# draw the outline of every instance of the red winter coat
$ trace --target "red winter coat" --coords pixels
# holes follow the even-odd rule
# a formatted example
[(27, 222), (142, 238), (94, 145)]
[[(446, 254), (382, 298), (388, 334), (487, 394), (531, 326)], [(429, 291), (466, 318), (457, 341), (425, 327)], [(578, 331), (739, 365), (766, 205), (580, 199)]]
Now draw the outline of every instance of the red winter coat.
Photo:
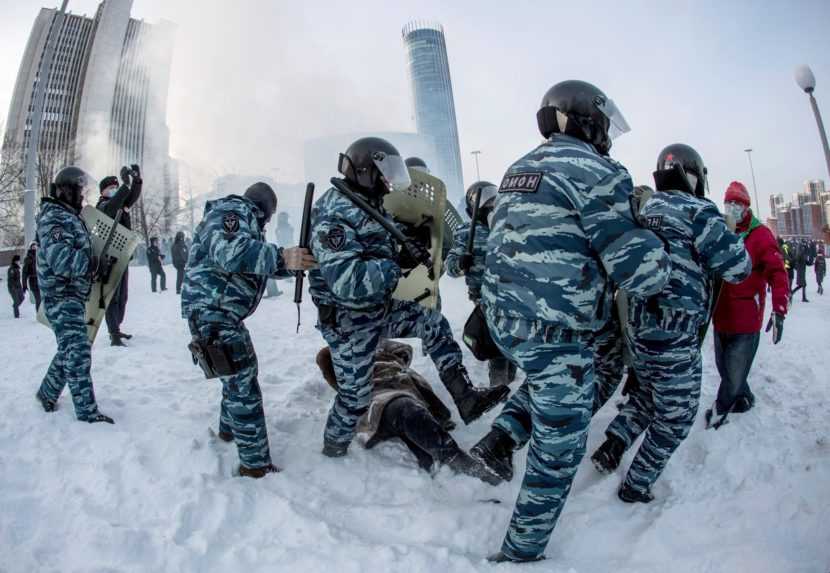
[(787, 274), (782, 256), (772, 232), (748, 212), (747, 220), (736, 228), (744, 237), (745, 246), (753, 262), (753, 271), (749, 278), (738, 284), (723, 283), (714, 315), (714, 327), (717, 332), (733, 334), (760, 332), (763, 322), (767, 285), (771, 286), (773, 311), (785, 315), (787, 311), (789, 286)]

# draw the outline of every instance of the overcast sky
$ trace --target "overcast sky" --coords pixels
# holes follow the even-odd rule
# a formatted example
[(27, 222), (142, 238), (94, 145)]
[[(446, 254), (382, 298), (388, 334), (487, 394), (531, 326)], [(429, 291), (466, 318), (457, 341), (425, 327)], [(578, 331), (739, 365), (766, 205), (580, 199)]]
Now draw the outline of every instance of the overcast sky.
[[(133, 16), (152, 22), (164, 18), (178, 23), (168, 110), (173, 155), (205, 170), (264, 174), (289, 182), (302, 179), (302, 142), (308, 138), (352, 131), (415, 130), (400, 27), (413, 18), (440, 21), (446, 33), (466, 184), (476, 176), (471, 150), (481, 149), (481, 177), (498, 181), (510, 163), (539, 143), (534, 114), (545, 90), (561, 79), (582, 79), (596, 84), (618, 103), (633, 130), (616, 141), (611, 154), (629, 168), (636, 183), (650, 183), (657, 154), (668, 143), (685, 142), (697, 148), (709, 167), (712, 198), (719, 202), (729, 180), (751, 181), (745, 148), (752, 147), (763, 216), (768, 214), (768, 194), (782, 192), (788, 197), (809, 178), (828, 178), (818, 136), (806, 96), (794, 85), (793, 70), (797, 64), (809, 63), (817, 78), (817, 96), (830, 121), (830, 2), (825, 0), (775, 1), (522, 1), (404, 1), (134, 0)], [(5, 118), (24, 47), (39, 7), (58, 5), (58, 0), (0, 0), (0, 114)], [(69, 0), (70, 11), (94, 15), (96, 0)]]

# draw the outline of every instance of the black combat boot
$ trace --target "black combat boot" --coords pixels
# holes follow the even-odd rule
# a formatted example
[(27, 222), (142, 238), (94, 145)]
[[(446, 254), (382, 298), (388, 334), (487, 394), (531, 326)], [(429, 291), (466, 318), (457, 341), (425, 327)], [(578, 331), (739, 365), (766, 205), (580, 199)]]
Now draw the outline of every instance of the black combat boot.
[(338, 444), (334, 442), (324, 441), (324, 446), (322, 452), (325, 456), (332, 458), (336, 458), (343, 457), (347, 454), (349, 445), (348, 443), (344, 444)]
[(492, 388), (476, 388), (471, 382), (464, 366), (460, 365), (441, 373), (441, 379), (454, 401), (461, 417), (465, 424), (469, 424), (506, 399), (510, 391), (508, 386), (500, 386)]
[(522, 559), (509, 557), (500, 551), (500, 552), (494, 554), (487, 557), (487, 561), (493, 563), (528, 563), (541, 561), (545, 559), (545, 556), (543, 555), (533, 558)]
[(649, 503), (654, 500), (654, 496), (649, 491), (643, 492), (638, 491), (623, 483), (618, 490), (618, 495), (619, 499), (626, 503)]
[(607, 474), (614, 472), (619, 466), (623, 455), (626, 449), (625, 442), (613, 434), (606, 434), (607, 438), (603, 444), (597, 449), (591, 457), (591, 459), (595, 467), (600, 473)]
[(41, 393), (40, 389), (36, 394), (36, 399), (39, 401), (45, 412), (49, 413), (54, 412), (57, 408), (56, 402), (49, 399)]
[(282, 470), (272, 464), (267, 464), (269, 465), (259, 468), (250, 468), (240, 465), (239, 468), (239, 475), (242, 477), (248, 477), (256, 479), (262, 478), (271, 473), (278, 473)]
[(132, 339), (133, 335), (125, 333), (119, 330), (117, 334), (120, 338), (127, 340), (128, 340)]
[(513, 476), (513, 469), (512, 456), (516, 445), (513, 439), (503, 430), (493, 427), (470, 451), (471, 456), (478, 460), (492, 472), (505, 481), (510, 481)]
[(96, 412), (80, 420), (87, 422), (91, 424), (96, 423), (103, 423), (114, 424), (114, 420), (110, 417), (100, 412)]
[(111, 341), (111, 346), (118, 347), (126, 347), (126, 345), (123, 341), (121, 336), (117, 333), (115, 333), (110, 335)]
[(453, 472), (470, 476), (478, 479), (490, 485), (499, 485), (503, 480), (496, 473), (492, 471), (480, 461), (472, 457), (463, 451), (459, 451), (455, 456), (447, 460), (446, 464)]

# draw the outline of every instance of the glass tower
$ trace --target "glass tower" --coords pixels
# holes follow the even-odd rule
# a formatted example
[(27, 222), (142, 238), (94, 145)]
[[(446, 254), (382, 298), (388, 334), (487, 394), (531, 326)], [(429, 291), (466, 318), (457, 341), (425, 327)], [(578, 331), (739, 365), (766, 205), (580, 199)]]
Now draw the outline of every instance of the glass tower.
[(464, 192), (456, 116), (444, 33), (441, 25), (411, 22), (403, 28), (402, 35), (407, 52), (408, 68), (412, 92), (417, 132), (432, 138), (435, 142), (438, 164), (429, 166), (431, 171), (445, 182), (448, 192), (448, 198), (455, 205)]

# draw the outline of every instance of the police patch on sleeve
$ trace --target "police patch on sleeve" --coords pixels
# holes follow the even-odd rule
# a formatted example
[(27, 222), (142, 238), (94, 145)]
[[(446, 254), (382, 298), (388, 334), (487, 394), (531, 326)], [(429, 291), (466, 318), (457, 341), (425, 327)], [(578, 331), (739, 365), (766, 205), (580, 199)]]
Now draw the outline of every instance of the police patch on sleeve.
[(662, 229), (663, 223), (663, 216), (661, 215), (659, 216), (649, 216), (645, 218), (646, 228), (653, 231), (658, 231)]
[(61, 241), (63, 236), (61, 227), (60, 227), (55, 226), (51, 231), (50, 235), (52, 240), (55, 241)]
[(506, 175), (502, 181), (499, 189), (499, 193), (517, 192), (522, 193), (535, 193), (538, 189), (543, 177), (543, 172), (525, 172)]
[(236, 233), (239, 229), (239, 216), (235, 213), (228, 213), (224, 215), (223, 221), (223, 225), (225, 232), (230, 233)]
[(346, 242), (346, 234), (344, 228), (338, 225), (331, 228), (326, 237), (326, 244), (331, 250), (338, 251), (342, 249)]

